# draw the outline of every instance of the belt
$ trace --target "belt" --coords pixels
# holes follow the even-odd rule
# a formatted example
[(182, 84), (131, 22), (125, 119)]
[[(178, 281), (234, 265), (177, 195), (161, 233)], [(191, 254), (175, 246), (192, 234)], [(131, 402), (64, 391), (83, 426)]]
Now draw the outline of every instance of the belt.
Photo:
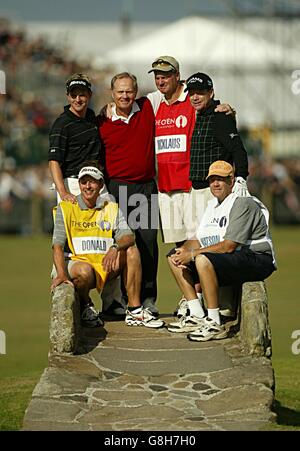
[(193, 189), (197, 190), (200, 189), (204, 189), (209, 187), (209, 185), (208, 181), (204, 181), (204, 180), (202, 181), (192, 181), (192, 185)]

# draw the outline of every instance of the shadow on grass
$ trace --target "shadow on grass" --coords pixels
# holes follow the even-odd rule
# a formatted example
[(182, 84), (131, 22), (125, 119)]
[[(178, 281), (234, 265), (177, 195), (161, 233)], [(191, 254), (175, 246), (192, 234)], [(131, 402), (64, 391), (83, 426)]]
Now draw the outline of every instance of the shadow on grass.
[(286, 407), (282, 406), (280, 402), (276, 401), (275, 400), (274, 406), (274, 410), (277, 415), (277, 424), (282, 425), (300, 427), (300, 411), (296, 411)]

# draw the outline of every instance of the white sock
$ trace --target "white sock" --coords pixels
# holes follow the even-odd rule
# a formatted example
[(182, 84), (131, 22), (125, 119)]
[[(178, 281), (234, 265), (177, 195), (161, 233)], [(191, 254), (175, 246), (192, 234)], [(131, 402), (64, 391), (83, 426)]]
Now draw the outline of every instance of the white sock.
[(130, 312), (131, 313), (135, 314), (140, 312), (140, 311), (142, 307), (140, 306), (136, 307), (133, 307), (128, 309)]
[(208, 313), (208, 317), (214, 321), (219, 325), (221, 325), (219, 310), (219, 308), (213, 309), (209, 309), (208, 307), (207, 311)]
[(187, 301), (191, 316), (195, 316), (199, 318), (203, 318), (205, 315), (204, 311), (200, 302), (199, 301), (198, 297), (197, 299), (195, 299)]

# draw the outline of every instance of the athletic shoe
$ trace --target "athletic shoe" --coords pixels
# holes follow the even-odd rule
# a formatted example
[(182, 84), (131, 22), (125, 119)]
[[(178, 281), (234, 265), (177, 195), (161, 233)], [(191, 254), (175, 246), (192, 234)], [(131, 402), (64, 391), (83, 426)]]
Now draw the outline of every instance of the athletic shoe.
[(176, 316), (179, 318), (183, 317), (184, 316), (188, 316), (190, 315), (190, 311), (189, 309), (187, 300), (184, 298), (182, 298), (179, 302), (177, 307), (175, 311), (174, 312), (174, 316)]
[(142, 303), (142, 307), (145, 309), (149, 310), (154, 317), (157, 318), (158, 318), (159, 314), (159, 311), (155, 304), (152, 300), (148, 299), (147, 299)]
[(106, 310), (102, 310), (102, 315), (108, 316), (112, 317), (125, 318), (126, 312), (126, 307), (124, 307), (121, 303), (114, 299), (111, 304)]
[(234, 320), (236, 317), (236, 316), (235, 312), (229, 309), (221, 309), (220, 308), (219, 313), (221, 317), (221, 322), (225, 322)]
[(83, 311), (81, 315), (81, 319), (84, 326), (87, 327), (97, 327), (102, 326), (105, 324), (99, 316), (99, 314), (95, 309), (93, 305), (88, 305)]
[(178, 321), (170, 323), (167, 327), (168, 331), (175, 333), (185, 333), (199, 329), (199, 327), (203, 324), (204, 318), (199, 318), (195, 316), (182, 316)]
[(151, 312), (149, 309), (146, 309), (142, 306), (132, 311), (127, 310), (126, 313), (125, 323), (129, 326), (144, 326), (150, 328), (160, 328), (164, 326), (164, 322), (161, 320), (155, 319), (155, 317)]
[(219, 325), (209, 317), (206, 317), (201, 327), (195, 330), (187, 335), (188, 339), (192, 340), (193, 341), (198, 341), (202, 342), (214, 339), (223, 339), (227, 337), (227, 332), (224, 325)]

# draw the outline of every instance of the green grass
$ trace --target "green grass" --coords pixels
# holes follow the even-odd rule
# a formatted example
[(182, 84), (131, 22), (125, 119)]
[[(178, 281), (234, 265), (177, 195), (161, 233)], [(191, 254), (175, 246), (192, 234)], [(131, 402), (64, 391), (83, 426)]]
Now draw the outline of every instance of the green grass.
[(277, 424), (273, 429), (294, 430), (300, 430), (300, 360), (300, 355), (288, 358), (277, 358), (275, 354), (273, 361), (273, 365), (275, 373), (276, 382), (275, 399), (275, 410), (278, 416)]
[(7, 377), (1, 380), (0, 385), (1, 389), (0, 402), (0, 431), (6, 430), (11, 431), (20, 429), (25, 410), (31, 398), (32, 391), (40, 376), (40, 371), (36, 372), (32, 372), (31, 376)]
[(6, 355), (0, 354), (0, 430), (15, 430), (21, 427), (25, 409), (30, 399), (31, 393), (40, 376), (43, 369), (47, 364), (48, 342), (48, 327), (50, 306), (49, 277), (51, 266), (50, 238), (29, 238), (0, 236), (1, 262), (1, 295), (0, 318), (0, 329), (6, 333)]
[[(51, 268), (51, 241), (49, 237), (39, 238), (0, 236), (1, 262), (1, 286), (0, 329), (6, 332), (6, 355), (0, 355), (0, 430), (20, 430), (25, 410), (31, 397), (31, 393), (47, 363), (49, 315), (50, 309), (49, 276)], [(276, 384), (276, 411), (278, 415), (278, 424), (272, 427), (276, 430), (289, 430), (300, 429), (300, 355), (293, 355), (291, 349), (292, 342), (291, 335), (293, 330), (300, 330), (299, 315), (298, 290), (300, 243), (300, 227), (276, 227), (273, 231), (273, 236), (279, 269), (267, 281), (269, 300), (269, 308), (273, 345), (273, 356), (272, 361), (275, 372)], [(179, 293), (167, 267), (164, 256), (171, 246), (167, 245), (160, 245), (159, 286), (159, 304), (161, 312), (172, 312), (178, 299)]]
[(298, 283), (299, 279), (300, 247), (300, 227), (278, 227), (273, 230), (273, 239), (275, 246), (278, 269), (267, 281), (267, 285), (269, 300), (269, 312), (272, 335), (273, 356), (272, 361), (275, 374), (276, 387), (275, 392), (276, 403), (275, 404), (275, 410), (278, 416), (278, 426), (274, 429), (280, 429), (289, 430), (300, 429), (300, 354), (294, 355), (291, 348), (293, 341), (291, 335), (294, 330), (300, 330), (299, 299), (299, 289)]

